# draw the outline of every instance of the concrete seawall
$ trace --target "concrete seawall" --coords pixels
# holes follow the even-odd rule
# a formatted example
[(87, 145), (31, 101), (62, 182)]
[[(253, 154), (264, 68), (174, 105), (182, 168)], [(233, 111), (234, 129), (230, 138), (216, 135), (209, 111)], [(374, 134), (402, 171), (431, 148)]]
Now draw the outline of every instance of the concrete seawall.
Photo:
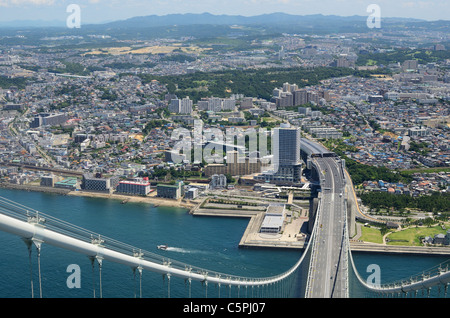
[(2, 183), (1, 185), (0, 183), (0, 188), (19, 190), (38, 192), (61, 194), (66, 195), (70, 193), (72, 191), (69, 189), (50, 187), (48, 187), (36, 185), (22, 185), (6, 183)]
[(442, 247), (412, 246), (403, 246), (385, 245), (379, 244), (350, 241), (350, 248), (352, 252), (382, 253), (391, 254), (400, 254), (423, 255), (450, 255), (450, 247)]

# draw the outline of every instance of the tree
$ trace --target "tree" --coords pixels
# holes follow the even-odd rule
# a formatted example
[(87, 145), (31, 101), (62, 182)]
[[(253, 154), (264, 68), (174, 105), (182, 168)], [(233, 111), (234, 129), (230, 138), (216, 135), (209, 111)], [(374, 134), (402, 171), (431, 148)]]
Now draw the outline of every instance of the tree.
[(227, 183), (235, 183), (236, 180), (234, 179), (230, 173), (226, 173), (228, 174), (225, 174), (226, 180), (227, 178)]

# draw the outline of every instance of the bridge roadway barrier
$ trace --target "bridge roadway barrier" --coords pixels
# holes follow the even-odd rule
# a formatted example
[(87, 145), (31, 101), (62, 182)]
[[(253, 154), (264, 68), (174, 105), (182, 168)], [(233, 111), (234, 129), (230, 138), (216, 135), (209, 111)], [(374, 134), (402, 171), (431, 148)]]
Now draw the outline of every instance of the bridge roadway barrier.
[(354, 241), (350, 241), (350, 248), (352, 252), (359, 252), (382, 253), (409, 254), (416, 255), (421, 255), (425, 254), (430, 255), (450, 255), (450, 247), (440, 247), (418, 246), (401, 246), (387, 245), (371, 243), (367, 243)]

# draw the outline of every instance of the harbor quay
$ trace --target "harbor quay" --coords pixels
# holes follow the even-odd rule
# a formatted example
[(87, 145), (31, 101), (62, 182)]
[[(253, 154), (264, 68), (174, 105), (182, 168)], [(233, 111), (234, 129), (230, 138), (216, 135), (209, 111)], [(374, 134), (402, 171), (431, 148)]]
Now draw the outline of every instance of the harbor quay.
[[(200, 205), (189, 213), (195, 216), (235, 217), (242, 218), (249, 218), (249, 222), (239, 243), (239, 247), (244, 248), (275, 248), (302, 249), (306, 246), (308, 234), (307, 233), (307, 226), (309, 210), (297, 207), (295, 211), (284, 209), (285, 204), (278, 203), (272, 204), (266, 202), (267, 208), (256, 209), (230, 208), (226, 209), (224, 208), (220, 209), (212, 207), (205, 208)], [(273, 219), (267, 217), (271, 214), (270, 207), (274, 206), (281, 207), (283, 210), (279, 216), (273, 213)], [(259, 206), (263, 207), (264, 203)]]

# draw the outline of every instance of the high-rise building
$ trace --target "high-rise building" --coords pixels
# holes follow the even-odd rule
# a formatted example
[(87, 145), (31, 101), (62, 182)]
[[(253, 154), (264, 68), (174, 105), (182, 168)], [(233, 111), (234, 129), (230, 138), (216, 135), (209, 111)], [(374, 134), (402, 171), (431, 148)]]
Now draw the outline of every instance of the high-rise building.
[(223, 99), (222, 102), (222, 109), (225, 110), (229, 110), (234, 111), (236, 106), (236, 100), (234, 99), (228, 98), (230, 99)]
[(240, 109), (249, 109), (253, 107), (253, 98), (251, 97), (245, 97), (240, 100)]
[(296, 165), (300, 163), (300, 129), (298, 128), (292, 127), (288, 124), (282, 124), (279, 128), (275, 128), (272, 143), (274, 147), (274, 157), (275, 161), (279, 166), (290, 165)]
[(198, 110), (200, 110), (207, 111), (208, 109), (208, 105), (209, 103), (207, 99), (203, 98), (199, 101), (198, 100), (197, 107), (198, 105)]
[(94, 175), (90, 173), (86, 173), (88, 174), (83, 174), (81, 185), (81, 189), (86, 191), (90, 191), (105, 192), (112, 193), (115, 189), (119, 183), (119, 177), (115, 176), (107, 178), (103, 177), (99, 172)]
[(301, 168), (300, 145), (300, 128), (292, 127), (288, 124), (282, 124), (280, 127), (275, 129), (272, 137), (273, 169), (254, 177), (258, 180), (280, 184), (293, 184), (301, 182)]
[(48, 113), (40, 113), (34, 118), (33, 122), (30, 123), (30, 128), (36, 128), (41, 126), (52, 125), (59, 125), (67, 121), (68, 119), (67, 115), (63, 113), (52, 113), (54, 114)]
[(193, 101), (188, 97), (181, 99), (180, 109), (179, 113), (182, 114), (190, 114), (192, 113)]
[(170, 103), (168, 108), (171, 113), (176, 113), (177, 115), (180, 111), (181, 104), (181, 100), (177, 98), (176, 99), (172, 99)]
[(116, 192), (118, 193), (122, 193), (136, 195), (141, 195), (146, 196), (149, 192), (150, 194), (150, 184), (148, 180), (148, 178), (143, 178), (143, 180), (132, 180), (120, 181), (118, 187), (117, 185)]
[(209, 111), (220, 112), (222, 109), (222, 100), (221, 98), (213, 97), (208, 100), (208, 109)]
[(158, 184), (157, 187), (157, 197), (161, 197), (165, 198), (176, 199), (176, 200), (180, 199), (182, 195), (184, 195), (183, 187), (183, 183), (181, 182), (177, 182), (174, 184)]
[(291, 86), (290, 84), (286, 82), (286, 83), (283, 84), (283, 92), (291, 92)]
[(274, 103), (275, 103), (277, 108), (280, 108), (294, 106), (294, 95), (290, 92), (281, 92), (280, 96), (278, 97), (274, 97), (270, 100)]
[(416, 60), (405, 60), (402, 65), (403, 72), (404, 71), (416, 71), (418, 68), (418, 61)]
[(297, 106), (305, 104), (308, 102), (308, 95), (306, 90), (305, 89), (302, 89), (294, 91), (294, 106)]
[(182, 114), (191, 114), (192, 112), (193, 101), (188, 97), (186, 97), (182, 99), (172, 99), (170, 104), (169, 106), (169, 110), (171, 113)]
[(55, 175), (51, 174), (49, 175), (42, 176), (40, 183), (40, 186), (53, 187), (56, 181), (57, 181), (57, 177)]

